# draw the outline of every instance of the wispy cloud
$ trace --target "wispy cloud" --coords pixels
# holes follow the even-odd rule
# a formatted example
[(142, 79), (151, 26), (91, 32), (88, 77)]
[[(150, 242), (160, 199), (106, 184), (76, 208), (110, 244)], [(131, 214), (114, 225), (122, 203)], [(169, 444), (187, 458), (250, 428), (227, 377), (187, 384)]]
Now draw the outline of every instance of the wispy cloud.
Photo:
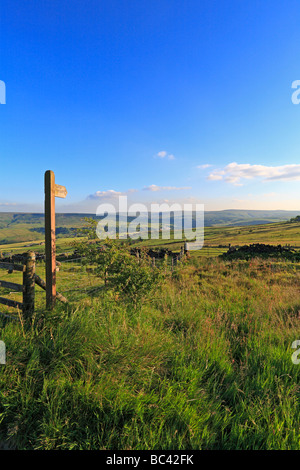
[(156, 192), (157, 191), (165, 191), (165, 190), (169, 191), (186, 190), (191, 189), (191, 187), (183, 187), (165, 186), (158, 186), (154, 184), (143, 188), (144, 190)]
[(88, 196), (87, 199), (93, 200), (108, 199), (117, 198), (120, 196), (128, 195), (134, 193), (138, 191), (139, 190), (133, 189), (129, 189), (128, 191), (122, 192), (113, 190), (97, 191), (95, 193)]
[(153, 157), (158, 158), (172, 160), (176, 159), (174, 158), (176, 157), (172, 154), (169, 154), (169, 153), (163, 150), (164, 151), (160, 151)]
[(211, 164), (201, 164), (203, 165), (198, 165), (197, 168), (200, 169), (204, 169), (208, 168), (212, 166)]
[(206, 178), (212, 181), (223, 180), (228, 183), (236, 186), (240, 186), (243, 184), (240, 180), (248, 180), (256, 178), (262, 179), (264, 181), (300, 181), (300, 164), (296, 164), (277, 166), (254, 165), (248, 164), (239, 164), (235, 162), (232, 162), (222, 169), (216, 169)]
[(156, 156), (160, 158), (165, 158), (167, 156), (167, 152), (165, 151), (161, 151), (157, 153)]

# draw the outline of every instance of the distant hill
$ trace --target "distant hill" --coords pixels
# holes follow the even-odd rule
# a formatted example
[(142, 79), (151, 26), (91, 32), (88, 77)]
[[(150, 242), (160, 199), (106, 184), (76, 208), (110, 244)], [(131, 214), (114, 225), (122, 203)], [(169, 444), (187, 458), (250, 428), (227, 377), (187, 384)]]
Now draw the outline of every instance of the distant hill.
[(254, 225), (288, 221), (292, 218), (300, 214), (300, 211), (268, 210), (225, 210), (221, 211), (205, 211), (205, 226), (209, 227), (212, 226), (231, 226)]
[[(225, 210), (221, 211), (206, 211), (204, 218), (206, 227), (219, 227), (217, 226), (229, 227), (264, 224), (287, 221), (298, 216), (300, 211), (266, 210)], [(0, 212), (0, 244), (5, 244), (17, 242), (23, 242), (39, 240), (43, 239), (44, 227), (44, 214), (40, 213), (18, 213)], [(73, 237), (77, 229), (84, 225), (84, 218), (90, 218), (97, 219), (96, 214), (77, 213), (56, 213), (56, 219), (57, 237)]]
[[(5, 244), (41, 240), (44, 236), (44, 214), (40, 213), (0, 213), (0, 244)], [(76, 233), (76, 229), (82, 227), (84, 224), (83, 218), (87, 216), (90, 217), (95, 217), (95, 215), (83, 214), (56, 214), (56, 233), (57, 237), (73, 237)]]

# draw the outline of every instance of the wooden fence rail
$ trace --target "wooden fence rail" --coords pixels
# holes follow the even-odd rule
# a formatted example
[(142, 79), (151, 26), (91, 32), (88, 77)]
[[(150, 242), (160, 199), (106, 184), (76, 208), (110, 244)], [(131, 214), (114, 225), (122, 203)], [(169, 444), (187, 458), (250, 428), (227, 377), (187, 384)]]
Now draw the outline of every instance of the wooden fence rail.
[[(46, 285), (45, 281), (39, 277), (40, 276), (35, 275), (35, 283), (44, 290), (46, 291)], [(56, 292), (56, 299), (62, 302), (63, 303), (68, 303), (68, 301), (63, 295), (58, 292)]]
[[(25, 319), (29, 319), (34, 315), (35, 293), (35, 269), (36, 261), (34, 252), (31, 251), (27, 253), (25, 265), (20, 265), (13, 263), (0, 262), (0, 269), (8, 270), (8, 272), (18, 271), (23, 273), (23, 284), (18, 284), (2, 280), (0, 280), (0, 286), (18, 292), (22, 292), (24, 301), (20, 302), (10, 299), (0, 297), (0, 304), (15, 308), (22, 311)], [(7, 317), (7, 315), (0, 312), (3, 315)]]
[(6, 288), (19, 292), (23, 292), (24, 290), (24, 286), (19, 284), (14, 283), (0, 280), (0, 287)]
[(10, 262), (0, 262), (0, 269), (4, 269), (10, 271), (14, 271), (12, 270), (19, 271), (23, 272), (25, 270), (25, 266), (14, 264), (16, 263)]

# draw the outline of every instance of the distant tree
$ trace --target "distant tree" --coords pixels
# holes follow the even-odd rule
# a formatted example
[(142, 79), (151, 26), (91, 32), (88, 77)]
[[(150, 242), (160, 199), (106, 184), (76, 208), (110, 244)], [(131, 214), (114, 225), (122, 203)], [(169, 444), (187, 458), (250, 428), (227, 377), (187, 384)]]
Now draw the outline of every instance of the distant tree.
[(298, 222), (299, 224), (300, 220), (300, 215), (296, 216), (295, 218), (291, 218), (290, 221), (292, 223), (297, 223)]

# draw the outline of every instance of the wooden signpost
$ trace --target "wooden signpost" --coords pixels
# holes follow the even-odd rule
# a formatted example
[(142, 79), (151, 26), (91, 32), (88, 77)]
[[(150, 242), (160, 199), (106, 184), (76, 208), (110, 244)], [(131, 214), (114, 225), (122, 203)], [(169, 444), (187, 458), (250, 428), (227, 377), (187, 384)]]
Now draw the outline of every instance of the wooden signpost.
[(65, 198), (67, 194), (66, 187), (55, 184), (55, 176), (52, 170), (45, 171), (45, 243), (46, 265), (46, 307), (51, 309), (54, 307), (56, 299), (56, 248), (55, 225), (55, 197)]

